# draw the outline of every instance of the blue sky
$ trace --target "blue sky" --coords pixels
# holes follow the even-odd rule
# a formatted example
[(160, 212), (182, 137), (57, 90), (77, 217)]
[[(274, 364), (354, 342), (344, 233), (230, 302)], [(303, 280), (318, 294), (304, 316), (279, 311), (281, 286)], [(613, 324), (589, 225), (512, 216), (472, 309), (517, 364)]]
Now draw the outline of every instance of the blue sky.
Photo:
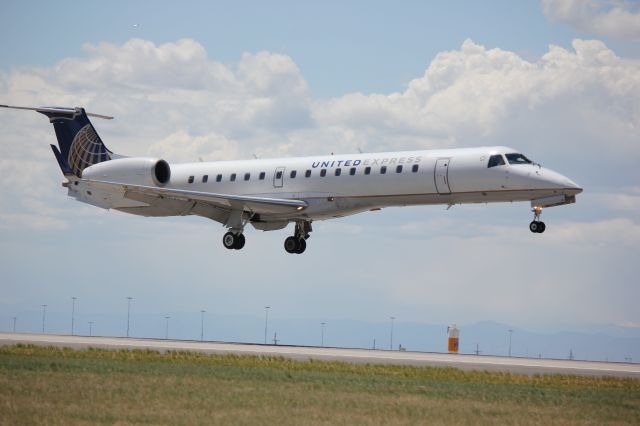
[(535, 237), (526, 229), (531, 217), (527, 204), (392, 209), (316, 224), (306, 255), (291, 258), (282, 249), (282, 241), (289, 232), (247, 232), (247, 246), (240, 252), (228, 252), (221, 246), (222, 226), (201, 218), (144, 219), (82, 205), (67, 198), (48, 145), (56, 139), (44, 116), (7, 110), (0, 114), (3, 183), (0, 211), (1, 328), (8, 329), (13, 315), (30, 316), (24, 328), (37, 329), (39, 305), (47, 303), (51, 312), (67, 313), (72, 294), (79, 297), (78, 313), (85, 320), (96, 314), (122, 315), (126, 295), (135, 296), (136, 313), (154, 316), (200, 311), (256, 318), (259, 337), (263, 306), (271, 304), (273, 317), (384, 322), (390, 316), (415, 323), (464, 324), (488, 320), (534, 329), (555, 330), (601, 323), (640, 328), (637, 254), (640, 248), (640, 33), (638, 4), (629, 2), (548, 0), (520, 2), (277, 2), (94, 2), (7, 2), (0, 17), (0, 104), (81, 106), (117, 118), (93, 123), (110, 149), (124, 154), (159, 156), (171, 161), (228, 159), (315, 154), (490, 145), (513, 145), (544, 165), (569, 176), (586, 188), (575, 205), (544, 210), (547, 233)]
[(135, 37), (151, 40), (157, 44), (169, 42), (186, 37), (194, 39), (205, 46), (210, 57), (225, 63), (235, 63), (243, 52), (256, 52), (262, 50), (284, 53), (294, 58), (311, 87), (314, 95), (323, 98), (351, 92), (387, 92), (397, 90), (421, 73), (438, 52), (459, 47), (465, 39), (470, 38), (479, 43), (518, 52), (526, 57), (536, 57), (545, 52), (549, 44), (569, 45), (576, 32), (565, 26), (551, 24), (545, 19), (538, 1), (492, 1), (487, 3), (463, 1), (418, 2), (352, 1), (303, 2), (289, 1), (257, 2), (191, 2), (185, 4), (168, 1), (91, 3), (80, 7), (72, 2), (27, 2), (9, 2), (0, 20), (3, 39), (19, 41), (19, 45), (4, 42), (0, 54), (0, 65), (5, 69), (23, 65), (53, 65), (62, 58), (82, 55), (82, 44), (108, 41), (119, 44)]

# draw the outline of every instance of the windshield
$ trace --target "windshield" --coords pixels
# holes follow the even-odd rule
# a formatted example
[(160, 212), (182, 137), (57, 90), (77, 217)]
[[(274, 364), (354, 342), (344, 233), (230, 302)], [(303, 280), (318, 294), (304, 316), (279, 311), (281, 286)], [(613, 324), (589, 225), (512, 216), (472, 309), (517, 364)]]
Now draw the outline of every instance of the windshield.
[(513, 165), (524, 164), (532, 164), (532, 161), (530, 160), (522, 154), (516, 153), (511, 153), (509, 154), (505, 154), (506, 157), (509, 164)]

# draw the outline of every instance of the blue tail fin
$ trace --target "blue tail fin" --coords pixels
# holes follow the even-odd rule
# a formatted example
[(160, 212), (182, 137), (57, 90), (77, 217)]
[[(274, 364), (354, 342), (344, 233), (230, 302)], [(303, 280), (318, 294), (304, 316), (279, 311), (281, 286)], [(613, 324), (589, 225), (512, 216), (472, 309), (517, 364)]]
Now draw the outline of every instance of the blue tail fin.
[(83, 108), (71, 108), (49, 107), (37, 108), (0, 105), (2, 107), (30, 110), (34, 110), (49, 117), (51, 123), (53, 124), (58, 142), (58, 147), (51, 145), (54, 154), (62, 171), (66, 175), (81, 177), (83, 170), (91, 165), (110, 160), (114, 155), (104, 144), (98, 135), (88, 117), (89, 115), (101, 118), (111, 119), (111, 117), (95, 114), (87, 114)]
[(104, 144), (95, 130), (83, 108), (76, 108), (72, 110), (66, 109), (51, 109), (37, 111), (49, 117), (51, 123), (53, 124), (58, 142), (59, 149), (52, 144), (53, 151), (64, 174), (70, 174), (80, 177), (85, 168), (101, 162), (110, 160), (113, 154)]

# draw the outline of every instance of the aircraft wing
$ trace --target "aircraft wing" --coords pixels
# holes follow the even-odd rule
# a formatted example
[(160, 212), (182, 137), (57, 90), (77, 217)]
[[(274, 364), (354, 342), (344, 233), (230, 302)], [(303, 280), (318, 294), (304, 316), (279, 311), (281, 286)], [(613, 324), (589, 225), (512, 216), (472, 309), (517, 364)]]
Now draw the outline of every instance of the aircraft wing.
[(225, 210), (246, 211), (259, 214), (268, 214), (291, 213), (303, 210), (307, 207), (307, 203), (301, 200), (270, 198), (266, 197), (224, 194), (193, 191), (137, 185), (105, 181), (91, 180), (83, 180), (89, 187), (93, 187), (110, 192), (124, 192), (124, 197), (137, 201), (141, 195), (155, 199), (155, 205), (163, 200), (176, 201), (204, 203)]

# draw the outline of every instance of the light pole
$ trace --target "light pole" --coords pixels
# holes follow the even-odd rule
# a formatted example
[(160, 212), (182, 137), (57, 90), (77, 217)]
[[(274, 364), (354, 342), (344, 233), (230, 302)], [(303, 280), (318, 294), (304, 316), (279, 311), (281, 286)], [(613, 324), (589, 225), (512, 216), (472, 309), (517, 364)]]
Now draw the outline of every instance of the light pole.
[(130, 327), (130, 311), (131, 301), (134, 299), (131, 297), (126, 297), (126, 298), (128, 301), (127, 320), (127, 324), (126, 337), (129, 337)]
[(168, 338), (169, 322), (170, 316), (165, 316), (166, 323), (165, 336), (165, 340), (169, 339)]
[(204, 312), (205, 314), (206, 310), (200, 310), (201, 316), (201, 341), (203, 341), (204, 331)]
[(391, 321), (390, 338), (390, 350), (393, 350), (393, 337), (394, 323), (395, 317), (392, 316), (390, 317)]
[(17, 317), (14, 316), (13, 319), (13, 333), (16, 333), (16, 325)]
[(94, 322), (92, 321), (87, 322), (89, 323), (89, 336), (92, 336), (92, 326)]
[(73, 296), (72, 299), (72, 307), (71, 326), (71, 334), (73, 337), (74, 333), (74, 322), (75, 316), (74, 318), (75, 312), (75, 303), (77, 299), (77, 297)]
[(265, 306), (265, 321), (264, 340), (264, 344), (267, 344), (267, 339), (268, 321), (268, 314), (270, 307), (271, 306)]
[(42, 313), (42, 333), (46, 332), (45, 331), (45, 323), (46, 309), (47, 305), (45, 304), (43, 304), (42, 307), (43, 308)]
[(511, 329), (508, 330), (509, 334), (509, 343), (508, 356), (511, 357), (511, 352), (512, 336), (513, 330)]
[(324, 331), (326, 323), (324, 322), (322, 322), (321, 325), (321, 347), (325, 346), (324, 345)]

